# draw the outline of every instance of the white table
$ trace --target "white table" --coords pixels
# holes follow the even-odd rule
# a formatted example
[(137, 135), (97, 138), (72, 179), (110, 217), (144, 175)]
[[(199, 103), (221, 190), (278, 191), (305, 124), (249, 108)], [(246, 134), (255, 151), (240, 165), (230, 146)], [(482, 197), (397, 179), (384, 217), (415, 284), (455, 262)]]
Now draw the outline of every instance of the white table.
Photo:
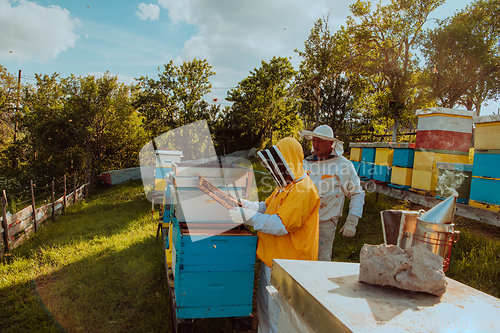
[(500, 332), (500, 300), (487, 294), (446, 277), (448, 283), (446, 293), (439, 297), (430, 294), (403, 290), (388, 286), (375, 286), (358, 281), (359, 271), (359, 264), (350, 263), (290, 260), (273, 260), (271, 283), (276, 288), (276, 293), (270, 292), (280, 308), (279, 319), (279, 331), (288, 333), (297, 332), (448, 332)]

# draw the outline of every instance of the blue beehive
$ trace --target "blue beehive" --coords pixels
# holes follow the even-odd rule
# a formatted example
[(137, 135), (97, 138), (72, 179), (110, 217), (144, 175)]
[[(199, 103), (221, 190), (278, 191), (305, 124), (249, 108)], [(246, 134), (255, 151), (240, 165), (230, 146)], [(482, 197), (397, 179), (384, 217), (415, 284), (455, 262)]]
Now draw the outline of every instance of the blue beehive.
[(244, 225), (234, 225), (226, 209), (198, 188), (199, 181), (198, 176), (202, 176), (214, 186), (237, 197), (241, 197), (247, 187), (248, 170), (237, 166), (223, 165), (194, 165), (186, 163), (172, 163), (172, 183), (171, 188), (172, 202), (170, 218), (170, 228), (171, 268), (173, 283), (173, 304), (175, 319), (181, 320), (222, 317), (246, 317), (252, 314), (253, 289), (257, 236), (253, 235)]
[(373, 177), (375, 164), (374, 163), (364, 162), (360, 162), (359, 166), (359, 170), (358, 173), (359, 177), (367, 179), (372, 179)]
[(389, 183), (391, 181), (391, 177), (392, 167), (387, 166), (383, 165), (379, 165), (375, 164), (373, 168), (373, 174), (372, 179), (380, 181)]
[(390, 143), (390, 147), (394, 149), (392, 166), (407, 168), (413, 168), (414, 161), (415, 145), (414, 143)]
[[(172, 239), (174, 251), (173, 256), (174, 284), (177, 316), (179, 319), (250, 316), (252, 312), (252, 302), (256, 244), (257, 240), (255, 236), (243, 226), (218, 234), (217, 229), (213, 224), (208, 230), (206, 226), (195, 227), (184, 223), (179, 223), (174, 217), (173, 222)], [(190, 235), (201, 231), (204, 235)], [(205, 236), (212, 234), (209, 238)]]
[(470, 199), (473, 202), (469, 205), (496, 211), (500, 208), (500, 191), (497, 190), (500, 188), (500, 168), (497, 167), (500, 165), (500, 150), (476, 150), (474, 154), (474, 162), (472, 170), (472, 175)]
[(375, 162), (376, 150), (374, 147), (363, 147), (362, 152), (361, 161), (364, 162), (373, 163)]

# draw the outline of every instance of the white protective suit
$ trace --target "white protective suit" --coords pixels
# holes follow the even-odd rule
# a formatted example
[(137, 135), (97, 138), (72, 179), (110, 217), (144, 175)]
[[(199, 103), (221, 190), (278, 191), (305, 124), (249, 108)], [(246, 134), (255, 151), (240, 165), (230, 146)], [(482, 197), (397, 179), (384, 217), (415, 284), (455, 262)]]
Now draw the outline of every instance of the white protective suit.
[(338, 221), (343, 212), (344, 201), (346, 196), (350, 198), (349, 213), (345, 224), (340, 231), (347, 237), (352, 237), (359, 219), (362, 215), (364, 202), (365, 193), (360, 184), (360, 180), (352, 163), (342, 156), (343, 148), (341, 142), (336, 142), (332, 150), (330, 157), (324, 160), (318, 161), (316, 155), (312, 155), (304, 160), (304, 169), (307, 170), (310, 176), (317, 188), (320, 197), (319, 222), (319, 245), (318, 260), (323, 261), (331, 261), (333, 242)]

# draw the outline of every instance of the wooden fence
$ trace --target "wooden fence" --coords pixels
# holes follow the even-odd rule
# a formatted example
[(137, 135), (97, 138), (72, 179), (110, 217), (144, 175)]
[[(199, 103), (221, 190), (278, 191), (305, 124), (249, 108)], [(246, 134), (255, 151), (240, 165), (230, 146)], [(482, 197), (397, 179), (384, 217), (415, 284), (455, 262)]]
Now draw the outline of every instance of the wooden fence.
[(0, 226), (0, 257), (6, 253), (17, 247), (25, 241), (32, 233), (36, 232), (39, 226), (48, 219), (54, 220), (57, 215), (63, 213), (68, 206), (82, 200), (88, 189), (88, 182), (76, 188), (76, 178), (74, 178), (73, 185), (73, 191), (66, 195), (66, 179), (64, 179), (64, 192), (62, 196), (56, 200), (54, 196), (54, 182), (52, 182), (52, 202), (36, 208), (33, 190), (33, 184), (31, 184), (31, 205), (26, 207), (12, 215), (7, 216), (7, 196), (4, 189), (1, 197), (1, 212), (2, 222)]

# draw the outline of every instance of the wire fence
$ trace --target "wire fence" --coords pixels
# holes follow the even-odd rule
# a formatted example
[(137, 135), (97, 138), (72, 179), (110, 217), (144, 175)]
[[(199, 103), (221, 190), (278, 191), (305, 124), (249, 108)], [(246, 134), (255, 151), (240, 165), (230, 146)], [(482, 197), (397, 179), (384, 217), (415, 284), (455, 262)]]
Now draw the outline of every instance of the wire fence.
[(64, 176), (59, 180), (53, 180), (48, 184), (37, 184), (31, 181), (29, 189), (8, 194), (4, 189), (1, 194), (0, 257), (28, 239), (30, 234), (34, 233), (41, 224), (48, 219), (55, 220), (56, 216), (62, 214), (68, 206), (82, 200), (87, 194), (93, 184), (86, 181), (85, 177), (78, 178), (76, 174), (71, 177)]

